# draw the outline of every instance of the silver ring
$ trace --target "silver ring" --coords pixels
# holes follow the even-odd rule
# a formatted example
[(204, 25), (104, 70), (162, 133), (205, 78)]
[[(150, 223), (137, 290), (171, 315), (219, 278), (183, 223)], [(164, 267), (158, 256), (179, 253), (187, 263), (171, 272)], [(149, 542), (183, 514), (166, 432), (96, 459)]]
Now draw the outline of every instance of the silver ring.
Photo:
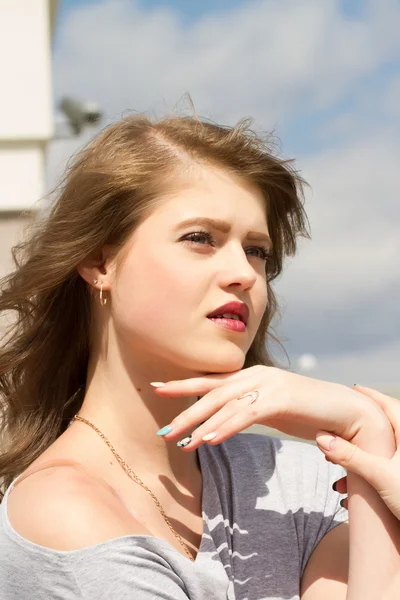
[(252, 398), (250, 402), (249, 401), (249, 405), (254, 403), (257, 399), (259, 396), (259, 391), (257, 390), (253, 390), (255, 391), (248, 392), (237, 398), (238, 399), (242, 399), (249, 396), (250, 397)]

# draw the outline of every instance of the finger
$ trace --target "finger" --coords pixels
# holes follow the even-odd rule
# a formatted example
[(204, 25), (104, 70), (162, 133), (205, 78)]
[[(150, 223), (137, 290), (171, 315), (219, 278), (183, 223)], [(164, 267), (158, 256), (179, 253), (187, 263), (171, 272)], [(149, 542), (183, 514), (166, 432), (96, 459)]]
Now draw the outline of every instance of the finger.
[[(223, 426), (234, 414), (238, 413), (240, 409), (235, 406), (235, 401), (232, 400), (223, 406), (217, 413), (213, 415), (199, 426), (195, 428), (191, 435), (192, 439), (190, 443), (190, 447), (186, 450), (192, 450), (196, 449), (206, 441), (211, 441), (209, 437), (212, 433), (212, 440), (219, 444), (222, 440), (223, 441), (220, 435)], [(236, 431), (232, 431), (231, 435), (238, 433), (242, 430), (240, 428)], [(204, 436), (208, 436), (207, 440), (203, 440)], [(245, 425), (239, 424), (245, 429)]]
[(343, 499), (340, 502), (341, 506), (347, 510), (348, 510), (348, 499), (347, 497)]
[(249, 427), (258, 421), (259, 417), (259, 412), (258, 408), (254, 408), (256, 405), (251, 405), (240, 411), (235, 412), (232, 417), (226, 420), (217, 427), (212, 428), (207, 426), (207, 434), (209, 429), (218, 434), (211, 440), (207, 442), (211, 445), (216, 445)]
[(345, 476), (335, 482), (334, 485), (334, 490), (341, 494), (343, 494), (347, 493), (347, 477)]
[(400, 446), (400, 402), (399, 400), (384, 394), (374, 389), (357, 385), (353, 387), (357, 391), (359, 391), (373, 400), (384, 411), (392, 426), (395, 434), (396, 441), (396, 445)]
[(246, 378), (239, 384), (237, 383), (225, 384), (223, 388), (214, 389), (206, 394), (196, 402), (173, 419), (171, 423), (172, 431), (163, 437), (167, 440), (172, 440), (179, 436), (183, 433), (200, 425), (192, 434), (194, 438), (198, 439), (201, 432), (203, 435), (212, 431), (222, 423), (228, 419), (236, 412), (240, 411), (247, 406), (250, 400), (238, 398), (243, 394), (256, 387), (255, 383), (252, 389)]
[(384, 487), (388, 476), (386, 472), (388, 460), (369, 453), (364, 451), (353, 444), (341, 438), (324, 431), (319, 431), (316, 436), (316, 441), (318, 446), (328, 459), (333, 461), (348, 470), (361, 476), (378, 491)]
[(217, 388), (224, 386), (228, 383), (243, 380), (252, 375), (244, 370), (241, 370), (226, 374), (207, 375), (202, 377), (197, 377), (180, 380), (174, 380), (166, 382), (158, 382), (163, 384), (158, 386), (153, 385), (155, 391), (158, 395), (171, 397), (192, 396), (202, 396)]
[(244, 400), (235, 399), (226, 404), (214, 415), (191, 433), (191, 441), (182, 448), (185, 451), (192, 451), (196, 449), (205, 442), (216, 445), (237, 434), (254, 424), (260, 416), (260, 407), (253, 408), (253, 405), (243, 404)]

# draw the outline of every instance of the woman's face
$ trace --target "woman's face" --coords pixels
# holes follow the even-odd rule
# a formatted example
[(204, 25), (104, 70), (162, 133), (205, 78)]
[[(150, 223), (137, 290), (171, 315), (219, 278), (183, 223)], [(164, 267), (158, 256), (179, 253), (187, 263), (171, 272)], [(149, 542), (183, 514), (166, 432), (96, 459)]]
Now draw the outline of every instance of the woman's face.
[[(255, 336), (267, 303), (266, 262), (264, 253), (269, 244), (265, 202), (260, 190), (216, 168), (204, 168), (199, 175), (174, 194), (166, 195), (148, 217), (137, 228), (124, 249), (124, 258), (111, 283), (111, 314), (117, 334), (135, 355), (152, 360), (193, 372), (230, 372), (243, 367), (245, 356)], [(206, 316), (231, 301), (247, 304), (248, 318), (246, 325), (216, 319), (212, 320)]]

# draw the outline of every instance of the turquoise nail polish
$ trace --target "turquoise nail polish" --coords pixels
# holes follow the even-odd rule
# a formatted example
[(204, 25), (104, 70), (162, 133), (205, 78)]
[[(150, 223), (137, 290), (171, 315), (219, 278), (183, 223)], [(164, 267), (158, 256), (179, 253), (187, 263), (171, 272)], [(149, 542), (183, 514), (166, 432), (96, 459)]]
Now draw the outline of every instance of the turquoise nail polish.
[(161, 436), (167, 435), (167, 434), (171, 432), (173, 428), (172, 427), (171, 425), (168, 425), (162, 428), (158, 431), (157, 431), (156, 435)]

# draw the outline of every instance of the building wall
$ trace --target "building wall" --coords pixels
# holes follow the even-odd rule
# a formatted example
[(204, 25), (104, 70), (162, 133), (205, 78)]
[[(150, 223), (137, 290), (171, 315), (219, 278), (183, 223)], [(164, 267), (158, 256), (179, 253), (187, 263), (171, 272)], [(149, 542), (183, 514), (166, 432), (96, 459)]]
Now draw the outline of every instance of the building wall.
[(0, 140), (0, 219), (3, 211), (17, 211), (34, 208), (34, 204), (38, 202), (44, 193), (45, 144), (42, 140), (33, 141), (22, 140), (10, 142)]
[[(55, 3), (48, 0), (0, 0), (0, 54), (1, 58), (0, 81), (1, 90), (0, 97), (0, 220), (2, 211), (18, 211), (32, 209), (44, 193), (44, 166), (46, 145), (54, 134), (53, 106), (51, 72), (51, 52), (52, 22), (54, 17)], [(0, 239), (0, 257), (9, 250)]]
[(25, 139), (34, 140), (47, 140), (53, 136), (51, 63), (50, 0), (0, 0), (0, 54), (2, 58), (0, 79), (2, 91), (0, 95), (0, 139), (17, 140)]
[[(45, 157), (46, 147), (54, 132), (51, 62), (53, 27), (58, 4), (56, 0), (0, 0), (0, 187), (0, 278), (13, 270), (12, 249), (20, 240), (27, 225), (37, 217), (41, 199), (44, 194)], [(0, 333), (4, 328), (4, 315), (0, 320)]]

